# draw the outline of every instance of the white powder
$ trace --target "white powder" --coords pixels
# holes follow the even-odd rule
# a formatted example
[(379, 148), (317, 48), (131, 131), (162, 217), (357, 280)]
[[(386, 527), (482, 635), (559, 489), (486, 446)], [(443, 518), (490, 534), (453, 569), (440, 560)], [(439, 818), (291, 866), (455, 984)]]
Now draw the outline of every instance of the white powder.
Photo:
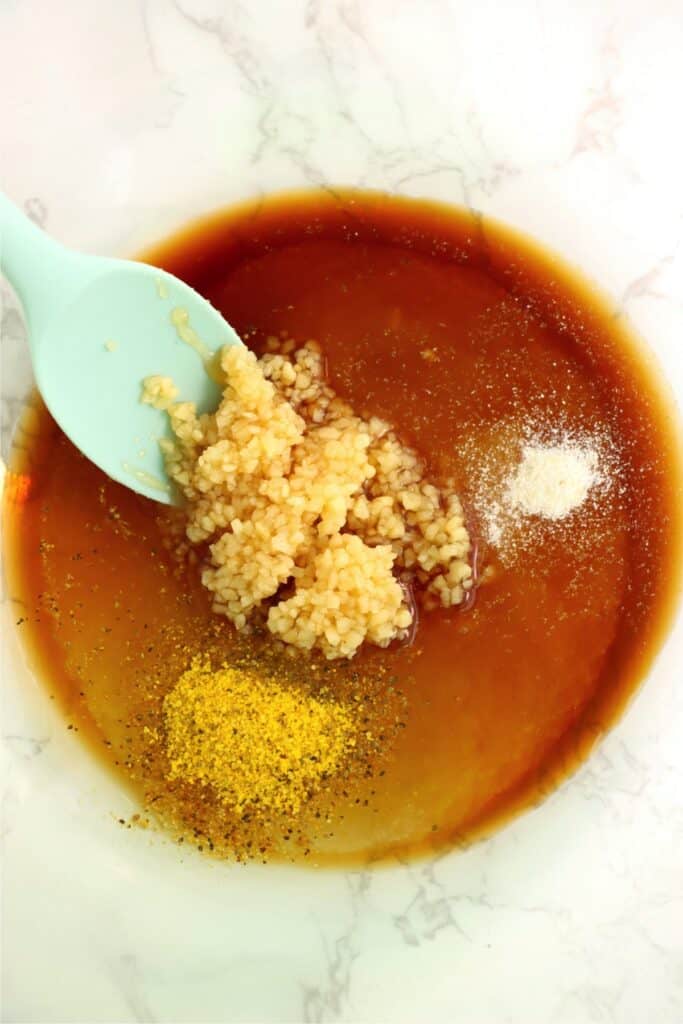
[(488, 464), (480, 464), (477, 468), (474, 501), (487, 541), (502, 555), (532, 540), (535, 520), (541, 519), (550, 524), (557, 524), (584, 505), (593, 492), (608, 490), (613, 469), (608, 439), (598, 433), (590, 436), (580, 436), (558, 430), (537, 434), (528, 426), (514, 437), (499, 433)]
[(552, 520), (562, 519), (571, 512), (582, 505), (594, 485), (599, 482), (598, 455), (594, 449), (559, 445), (541, 446), (525, 445), (522, 450), (522, 459), (515, 474), (509, 482), (504, 497), (505, 505), (526, 515), (539, 515)]

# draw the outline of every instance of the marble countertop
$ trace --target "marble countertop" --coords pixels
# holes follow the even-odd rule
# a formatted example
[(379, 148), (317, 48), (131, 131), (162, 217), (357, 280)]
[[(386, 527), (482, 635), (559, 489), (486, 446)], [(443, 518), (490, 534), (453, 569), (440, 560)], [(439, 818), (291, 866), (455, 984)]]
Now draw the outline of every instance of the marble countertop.
[[(129, 253), (201, 210), (266, 189), (340, 182), (464, 202), (523, 227), (565, 254), (601, 283), (654, 348), (680, 401), (683, 394), (681, 347), (683, 300), (683, 157), (678, 111), (683, 91), (683, 6), (676, 0), (612, 0), (564, 4), (551, 0), (149, 0), (0, 0), (0, 185), (55, 237), (96, 252)], [(7, 598), (3, 600), (2, 838), (3, 1016), (4, 1021), (463, 1022), (470, 1024), (678, 1024), (683, 1018), (683, 627), (680, 618), (650, 677), (625, 717), (573, 779), (535, 811), (467, 852), (375, 872), (324, 873), (215, 865), (114, 823), (129, 809), (126, 798), (65, 730), (18, 656)], [(31, 380), (21, 316), (5, 288), (1, 313), (3, 445)]]

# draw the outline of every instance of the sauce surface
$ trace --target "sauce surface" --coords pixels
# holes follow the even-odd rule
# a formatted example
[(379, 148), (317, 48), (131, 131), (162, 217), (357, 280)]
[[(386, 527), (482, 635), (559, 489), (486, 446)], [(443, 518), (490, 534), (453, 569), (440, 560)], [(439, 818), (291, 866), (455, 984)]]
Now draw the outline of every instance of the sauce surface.
[[(481, 580), (472, 607), (423, 614), (413, 645), (361, 653), (351, 667), (378, 680), (374, 699), (395, 724), (368, 782), (359, 777), (322, 807), (330, 827), (311, 831), (307, 844), (290, 852), (325, 864), (421, 853), (477, 838), (550, 791), (586, 756), (595, 740), (611, 725), (651, 663), (672, 614), (680, 570), (681, 457), (666, 400), (622, 322), (558, 261), (509, 229), (456, 209), (373, 194), (346, 192), (287, 195), (236, 208), (189, 228), (144, 257), (181, 277), (215, 303), (248, 345), (260, 351), (269, 335), (285, 332), (298, 341), (316, 338), (326, 354), (330, 383), (360, 412), (381, 415), (426, 459), (428, 472), (455, 480), (468, 514)], [(189, 651), (204, 650), (229, 661), (243, 646), (228, 624), (213, 615), (195, 572), (179, 573), (165, 545), (164, 511), (107, 478), (76, 451), (38, 404), (31, 406), (21, 425), (4, 506), (11, 594), (22, 603), (21, 628), (47, 684), (91, 744), (180, 835), (220, 848), (210, 809), (192, 821), (191, 795), (169, 790), (139, 736), (158, 723), (161, 698), (187, 665)], [(559, 524), (536, 522), (510, 551), (488, 543), (475, 483), (482, 465), (506, 461), (530, 423), (607, 440), (610, 486)]]

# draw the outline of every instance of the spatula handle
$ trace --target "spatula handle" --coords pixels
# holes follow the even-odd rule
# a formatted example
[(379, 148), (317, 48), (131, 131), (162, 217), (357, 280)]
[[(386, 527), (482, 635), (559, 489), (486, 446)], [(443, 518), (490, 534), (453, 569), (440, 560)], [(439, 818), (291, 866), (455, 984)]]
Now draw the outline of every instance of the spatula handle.
[(78, 265), (80, 257), (61, 246), (41, 230), (5, 196), (0, 192), (0, 271), (9, 281), (19, 296), (33, 334), (47, 322), (56, 305), (65, 302), (74, 289), (80, 276)]

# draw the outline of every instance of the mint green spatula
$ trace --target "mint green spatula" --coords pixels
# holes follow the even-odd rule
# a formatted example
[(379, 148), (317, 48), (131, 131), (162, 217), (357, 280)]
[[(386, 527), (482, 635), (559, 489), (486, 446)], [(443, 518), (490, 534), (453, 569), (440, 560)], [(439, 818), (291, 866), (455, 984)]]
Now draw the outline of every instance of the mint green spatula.
[(18, 293), (28, 321), (30, 346), (37, 385), (52, 415), (74, 444), (110, 477), (152, 499), (168, 503), (173, 501), (158, 443), (159, 437), (168, 436), (167, 415), (140, 402), (142, 380), (151, 374), (172, 376), (182, 399), (195, 401), (201, 412), (217, 407), (220, 391), (206, 371), (212, 353), (225, 344), (241, 344), (239, 337), (220, 314), (189, 286), (164, 271), (134, 261), (90, 256), (70, 251), (48, 237), (0, 193), (0, 269)]

